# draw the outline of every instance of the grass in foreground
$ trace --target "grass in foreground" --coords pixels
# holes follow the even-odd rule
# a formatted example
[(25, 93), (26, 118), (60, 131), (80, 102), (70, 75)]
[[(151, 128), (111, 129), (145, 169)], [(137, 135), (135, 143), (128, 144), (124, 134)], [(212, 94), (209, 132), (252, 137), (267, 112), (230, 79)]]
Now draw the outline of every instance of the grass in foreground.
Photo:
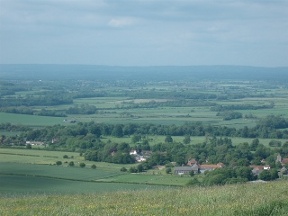
[(203, 188), (192, 188), (159, 190), (155, 191), (148, 190), (142, 191), (106, 193), (102, 194), (88, 194), (68, 196), (51, 196), (47, 195), (31, 196), (8, 198), (0, 198), (0, 215), (83, 215), (174, 215), (244, 215), (257, 215), (261, 216), (270, 215), (287, 215), (288, 209), (288, 181), (281, 181), (262, 184), (254, 184), (250, 183), (237, 185), (232, 185)]

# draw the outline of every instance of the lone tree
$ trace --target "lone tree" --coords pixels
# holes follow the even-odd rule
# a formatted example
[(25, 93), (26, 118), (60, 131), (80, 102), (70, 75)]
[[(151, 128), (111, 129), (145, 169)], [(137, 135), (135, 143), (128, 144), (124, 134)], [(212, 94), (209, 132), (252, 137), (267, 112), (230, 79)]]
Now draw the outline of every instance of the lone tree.
[(123, 167), (119, 170), (122, 172), (127, 172), (127, 168)]
[(56, 161), (56, 165), (58, 166), (62, 165), (62, 162), (60, 161)]
[(172, 171), (171, 167), (167, 167), (165, 171), (167, 175), (168, 174), (171, 174), (172, 172)]
[(82, 168), (83, 168), (87, 165), (86, 164), (82, 162), (78, 165)]
[(165, 142), (170, 143), (172, 143), (173, 142), (173, 138), (169, 135), (168, 134), (165, 138)]
[(184, 139), (183, 140), (184, 145), (185, 144), (189, 144), (191, 141), (190, 135), (185, 135)]

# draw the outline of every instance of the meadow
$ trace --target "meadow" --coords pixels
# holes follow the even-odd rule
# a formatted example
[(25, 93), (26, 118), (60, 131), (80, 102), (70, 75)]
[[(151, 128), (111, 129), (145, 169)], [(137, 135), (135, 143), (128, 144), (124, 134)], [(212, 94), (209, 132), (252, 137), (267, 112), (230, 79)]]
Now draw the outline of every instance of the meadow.
[(204, 188), (199, 187), (189, 188), (173, 188), (158, 190), (154, 190), (150, 189), (133, 191), (122, 191), (110, 193), (91, 193), (68, 195), (60, 195), (42, 194), (27, 196), (0, 197), (0, 214), (4, 216), (13, 215), (78, 215), (110, 215), (126, 215), (172, 215), (205, 215), (210, 216), (237, 215), (281, 216), (287, 215), (288, 209), (288, 181), (279, 181), (270, 183), (258, 184), (249, 183), (234, 185), (216, 186)]

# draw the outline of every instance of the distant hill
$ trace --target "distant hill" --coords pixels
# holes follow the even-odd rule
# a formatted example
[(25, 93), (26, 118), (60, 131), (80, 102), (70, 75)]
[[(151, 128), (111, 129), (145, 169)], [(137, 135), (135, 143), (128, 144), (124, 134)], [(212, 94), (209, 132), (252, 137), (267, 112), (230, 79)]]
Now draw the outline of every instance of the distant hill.
[(33, 64), (29, 65), (13, 64), (15, 65), (2, 64), (0, 67), (0, 79), (44, 79), (54, 80), (57, 79), (84, 79), (109, 80), (113, 81), (118, 80), (164, 81), (179, 80), (201, 80), (205, 79), (210, 80), (230, 79), (237, 80), (263, 80), (288, 81), (288, 67), (277, 67), (273, 68), (261, 67), (239, 66), (164, 66), (142, 67), (131, 67), (109, 66), (83, 65), (35, 65)]

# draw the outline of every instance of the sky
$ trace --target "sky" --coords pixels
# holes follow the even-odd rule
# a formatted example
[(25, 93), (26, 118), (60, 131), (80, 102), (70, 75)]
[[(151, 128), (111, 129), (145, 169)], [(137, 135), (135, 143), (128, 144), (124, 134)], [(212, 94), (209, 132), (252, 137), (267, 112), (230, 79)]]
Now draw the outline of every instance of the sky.
[(238, 65), (271, 67), (288, 66), (288, 0), (80, 0), (0, 0), (0, 64), (82, 64), (120, 66), (164, 66), (215, 65)]

